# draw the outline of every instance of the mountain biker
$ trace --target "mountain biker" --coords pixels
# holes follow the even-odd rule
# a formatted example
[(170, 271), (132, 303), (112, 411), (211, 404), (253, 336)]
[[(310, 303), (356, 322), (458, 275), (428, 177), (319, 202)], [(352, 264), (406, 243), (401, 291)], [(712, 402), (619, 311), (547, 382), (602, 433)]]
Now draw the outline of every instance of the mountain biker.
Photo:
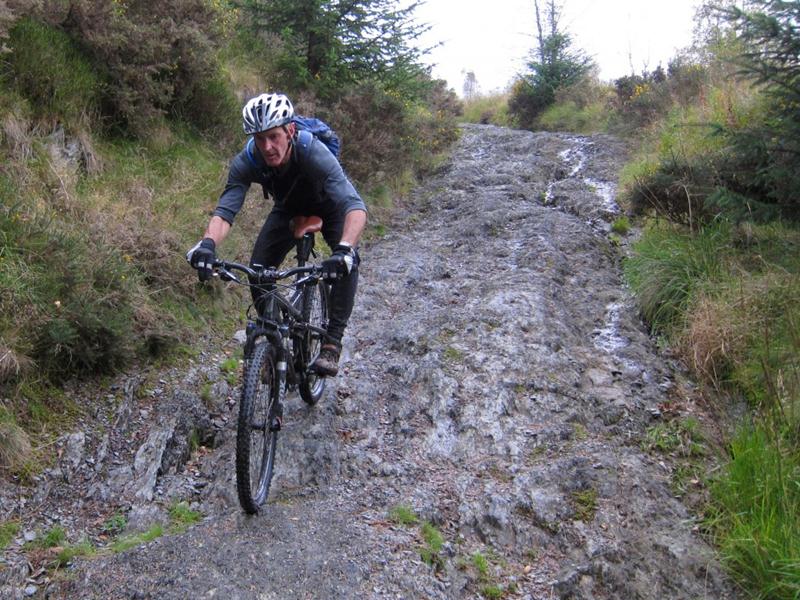
[[(275, 203), (256, 239), (250, 262), (252, 266), (279, 266), (295, 242), (289, 220), (296, 216), (318, 216), (323, 219), (322, 234), (333, 254), (321, 263), (325, 276), (332, 280), (330, 300), (330, 319), (325, 340), (318, 357), (312, 366), (318, 374), (332, 376), (337, 374), (342, 337), (354, 304), (360, 259), (357, 244), (367, 220), (367, 207), (345, 174), (338, 161), (322, 141), (314, 138), (309, 146), (300, 151), (292, 103), (285, 95), (278, 93), (265, 93), (249, 100), (242, 110), (244, 133), (252, 135), (257, 151), (248, 155), (247, 147), (231, 160), (227, 182), (201, 241), (187, 252), (187, 259), (197, 271), (200, 282), (211, 278), (216, 248), (226, 237), (252, 183), (261, 184), (265, 198), (271, 196)], [(254, 305), (258, 308), (263, 291), (251, 287)]]

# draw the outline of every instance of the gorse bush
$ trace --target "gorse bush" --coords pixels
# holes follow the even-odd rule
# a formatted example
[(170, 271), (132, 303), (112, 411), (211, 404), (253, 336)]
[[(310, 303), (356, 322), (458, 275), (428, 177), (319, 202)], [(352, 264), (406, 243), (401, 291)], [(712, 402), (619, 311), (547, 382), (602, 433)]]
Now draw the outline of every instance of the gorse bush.
[(377, 185), (409, 168), (421, 173), (435, 156), (443, 152), (456, 138), (456, 123), (455, 118), (458, 106), (449, 96), (434, 87), (431, 100), (428, 104), (410, 103), (401, 93), (389, 91), (376, 84), (364, 84), (343, 97), (330, 114), (330, 122), (334, 124), (342, 140), (342, 162), (350, 176), (362, 184)]

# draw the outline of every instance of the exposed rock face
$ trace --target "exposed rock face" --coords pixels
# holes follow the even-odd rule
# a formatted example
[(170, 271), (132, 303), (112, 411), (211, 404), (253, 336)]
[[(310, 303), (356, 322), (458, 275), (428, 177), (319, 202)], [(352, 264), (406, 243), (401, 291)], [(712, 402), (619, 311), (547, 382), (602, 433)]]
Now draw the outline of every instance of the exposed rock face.
[[(233, 468), (236, 394), (216, 371), (197, 367), (168, 376), (153, 402), (146, 393), (122, 402), (109, 419), (135, 441), (124, 445), (115, 437), (84, 444), (104, 456), (105, 467), (91, 470), (95, 487), (135, 517), (156, 518), (143, 507), (187, 499), (203, 510), (207, 519), (183, 535), (165, 538), (123, 554), (79, 561), (70, 581), (49, 589), (54, 597), (109, 598), (454, 598), (477, 597), (486, 585), (497, 585), (516, 598), (735, 598), (710, 549), (693, 530), (691, 513), (670, 493), (668, 464), (643, 452), (639, 441), (667, 399), (691, 395), (689, 384), (657, 350), (640, 323), (621, 279), (617, 250), (608, 241), (609, 222), (618, 214), (613, 187), (623, 151), (613, 138), (528, 133), (487, 126), (467, 126), (449, 164), (421, 188), (384, 239), (364, 245), (359, 296), (347, 335), (341, 373), (317, 406), (309, 408), (293, 393), (286, 405), (270, 502), (258, 517), (244, 517), (236, 502)], [(419, 524), (403, 525), (389, 519), (390, 510), (403, 504), (442, 533), (442, 544), (428, 565), (419, 550), (427, 545)], [(200, 431), (206, 451), (197, 456), (186, 442)], [(476, 552), (488, 560), (483, 574), (474, 566)], [(201, 387), (210, 383), (211, 397), (200, 401)]]

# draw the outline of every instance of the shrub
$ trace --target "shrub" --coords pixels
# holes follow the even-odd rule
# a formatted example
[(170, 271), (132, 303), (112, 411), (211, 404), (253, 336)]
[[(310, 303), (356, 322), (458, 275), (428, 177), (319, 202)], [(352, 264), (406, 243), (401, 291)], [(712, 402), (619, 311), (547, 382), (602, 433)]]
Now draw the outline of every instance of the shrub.
[(349, 174), (358, 182), (376, 185), (391, 180), (407, 169), (418, 172), (423, 171), (432, 163), (436, 155), (448, 148), (456, 136), (455, 110), (457, 105), (445, 97), (435, 87), (431, 93), (434, 101), (431, 105), (409, 102), (399, 93), (386, 90), (376, 84), (370, 83), (355, 88), (338, 102), (327, 119), (338, 132), (342, 141), (342, 162)]
[(66, 33), (51, 26), (28, 18), (23, 18), (10, 30), (9, 45), (11, 50), (5, 58), (9, 74), (5, 85), (13, 85), (28, 98), (37, 115), (44, 117), (49, 121), (59, 119), (74, 123), (83, 116), (94, 112), (97, 108), (102, 83), (86, 56)]
[[(219, 68), (215, 61), (217, 45), (223, 34), (223, 25), (227, 10), (222, 3), (192, 0), (153, 4), (142, 0), (130, 0), (124, 3), (110, 3), (103, 0), (73, 0), (66, 27), (78, 39), (82, 40), (96, 65), (104, 71), (109, 82), (104, 99), (106, 111), (115, 123), (143, 136), (152, 129), (162, 115), (171, 112), (183, 113), (194, 103), (213, 109), (226, 109), (229, 105), (221, 97), (219, 86), (209, 84), (215, 81)], [(214, 127), (225, 121), (225, 117), (212, 113), (194, 121), (202, 125), (204, 121)]]

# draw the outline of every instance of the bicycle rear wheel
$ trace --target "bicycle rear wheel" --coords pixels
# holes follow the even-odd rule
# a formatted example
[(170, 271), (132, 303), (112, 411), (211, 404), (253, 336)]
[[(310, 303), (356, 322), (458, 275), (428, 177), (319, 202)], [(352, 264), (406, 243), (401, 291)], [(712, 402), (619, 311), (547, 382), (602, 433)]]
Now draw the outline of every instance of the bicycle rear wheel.
[[(309, 329), (303, 337), (301, 352), (302, 364), (298, 370), (300, 374), (299, 391), (301, 397), (307, 404), (314, 405), (323, 394), (325, 386), (325, 377), (309, 371), (309, 366), (318, 358), (323, 342), (323, 334)], [(315, 285), (306, 287), (303, 294), (303, 301), (302, 312), (304, 321), (317, 329), (326, 330), (328, 323), (328, 291), (327, 284), (319, 282)]]
[(238, 418), (236, 457), (236, 467), (237, 489), (240, 503), (244, 511), (250, 514), (256, 513), (267, 498), (272, 478), (278, 432), (280, 428), (282, 388), (276, 368), (275, 349), (267, 341), (255, 345), (245, 373)]

